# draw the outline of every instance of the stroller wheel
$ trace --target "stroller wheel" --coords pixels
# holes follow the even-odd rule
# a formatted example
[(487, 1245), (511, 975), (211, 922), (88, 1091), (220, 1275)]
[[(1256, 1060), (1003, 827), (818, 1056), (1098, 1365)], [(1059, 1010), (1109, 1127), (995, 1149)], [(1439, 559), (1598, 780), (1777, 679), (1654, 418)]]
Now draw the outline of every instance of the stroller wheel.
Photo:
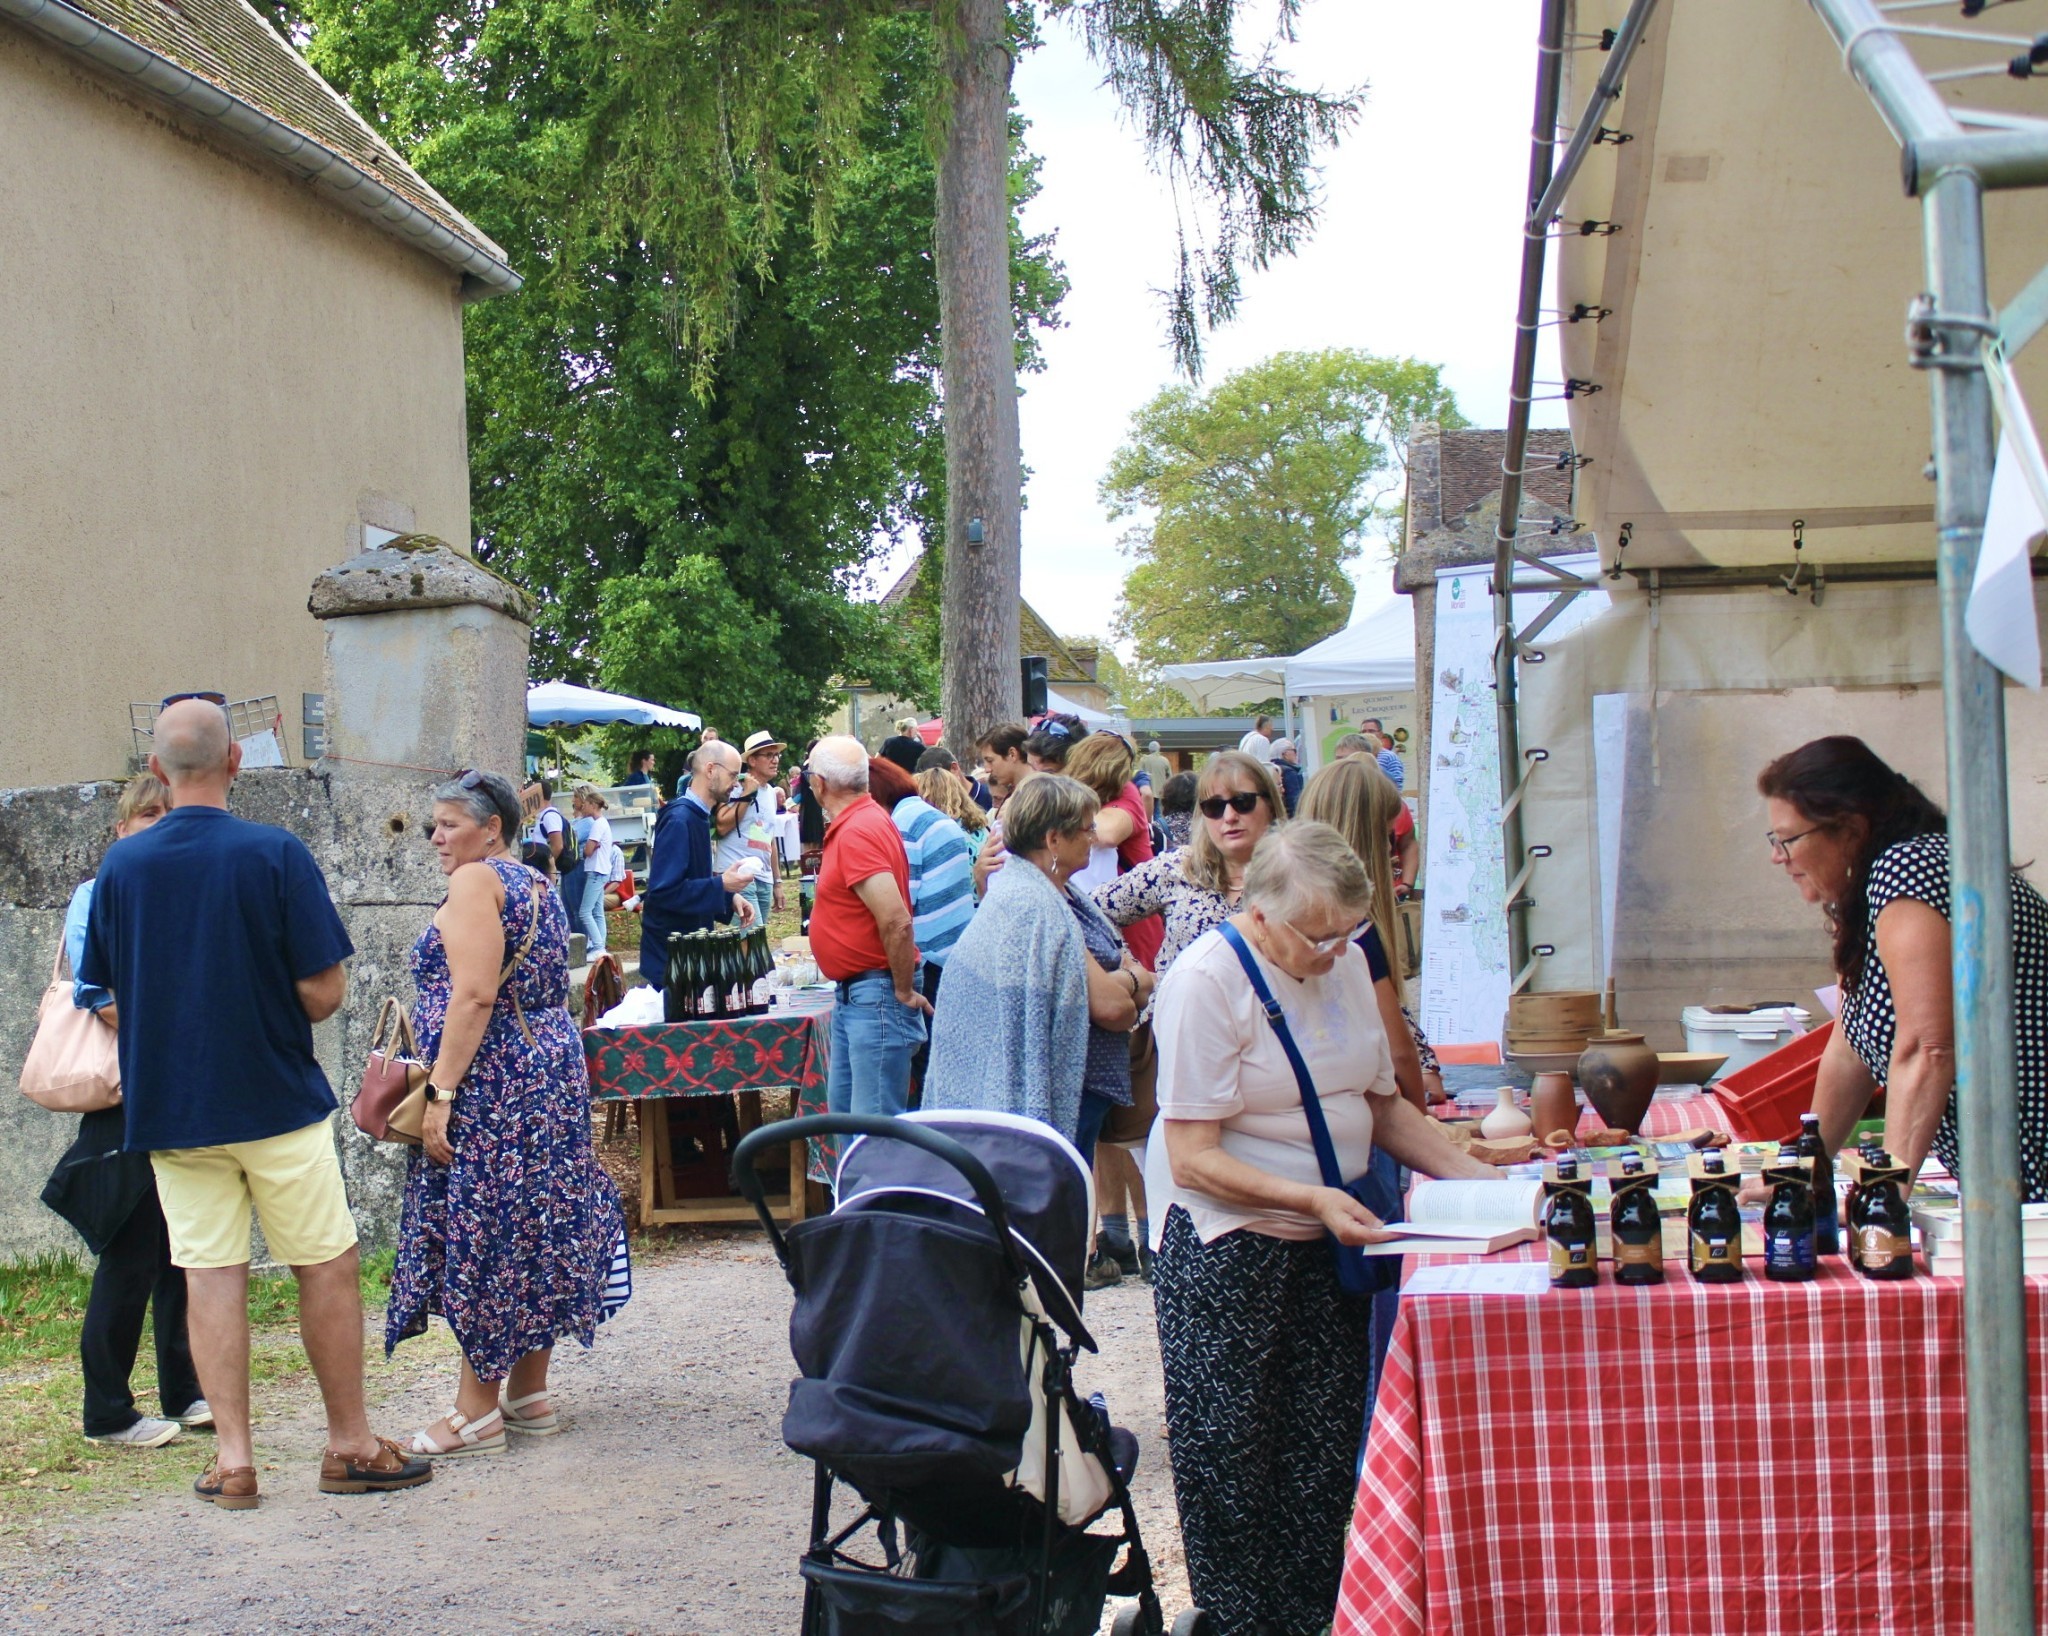
[(1139, 1608), (1133, 1607), (1124, 1610), (1117, 1615), (1111, 1627), (1111, 1636), (1142, 1636), (1140, 1624), (1141, 1613)]
[(1205, 1611), (1194, 1609), (1184, 1613), (1176, 1619), (1172, 1627), (1171, 1636), (1214, 1636), (1215, 1629), (1214, 1622)]

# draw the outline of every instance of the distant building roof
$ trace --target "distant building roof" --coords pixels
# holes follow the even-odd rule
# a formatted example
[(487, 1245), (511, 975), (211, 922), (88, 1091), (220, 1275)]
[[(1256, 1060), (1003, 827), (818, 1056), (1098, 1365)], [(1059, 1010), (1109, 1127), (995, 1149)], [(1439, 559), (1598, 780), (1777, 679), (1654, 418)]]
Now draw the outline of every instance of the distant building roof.
[[(1030, 604), (1020, 599), (1020, 654), (1043, 655), (1048, 659), (1048, 681), (1055, 686), (1062, 682), (1087, 685), (1097, 679), (1093, 668), (1082, 663)], [(879, 601), (882, 607), (895, 607), (905, 602), (918, 585), (924, 558), (920, 552)]]
[[(1441, 432), (1439, 442), (1439, 516), (1447, 522), (1479, 502), (1498, 496), (1502, 482), (1502, 461), (1506, 443), (1505, 430), (1468, 428)], [(1568, 516), (1572, 503), (1572, 473), (1569, 466), (1559, 472), (1555, 461), (1572, 447), (1569, 430), (1532, 430), (1528, 435), (1523, 486), (1523, 513), (1548, 508)]]
[(501, 293), (520, 287), (503, 251), (437, 192), (244, 0), (0, 0), (0, 14), (87, 61), (137, 93), (177, 107), (238, 138), (238, 146), (317, 184), (329, 199), (463, 273), (473, 293)]

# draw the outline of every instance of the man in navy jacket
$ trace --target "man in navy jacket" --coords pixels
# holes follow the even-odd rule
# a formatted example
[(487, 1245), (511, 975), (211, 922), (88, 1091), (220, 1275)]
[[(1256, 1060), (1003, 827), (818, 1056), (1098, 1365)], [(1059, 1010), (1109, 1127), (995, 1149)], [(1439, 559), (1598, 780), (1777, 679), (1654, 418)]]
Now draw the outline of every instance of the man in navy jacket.
[(742, 770), (738, 750), (721, 740), (704, 743), (689, 760), (690, 783), (685, 793), (662, 808), (654, 829), (653, 856), (642, 904), (641, 974), (657, 990), (666, 985), (668, 936), (676, 932), (690, 933), (731, 919), (736, 910), (745, 924), (753, 921), (753, 904), (740, 895), (753, 878), (751, 860), (740, 860), (719, 876), (712, 872), (711, 810), (727, 797)]

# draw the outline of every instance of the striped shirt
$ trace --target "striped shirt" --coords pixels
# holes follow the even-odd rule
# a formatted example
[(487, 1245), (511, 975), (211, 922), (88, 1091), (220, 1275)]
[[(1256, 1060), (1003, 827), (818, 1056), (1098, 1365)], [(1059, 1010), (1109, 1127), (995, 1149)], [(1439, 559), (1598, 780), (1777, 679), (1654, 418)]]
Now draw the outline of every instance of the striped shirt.
[(921, 798), (908, 796), (896, 805), (890, 814), (901, 835), (909, 863), (914, 938), (921, 957), (941, 966), (976, 910), (972, 878), (973, 851), (961, 826)]

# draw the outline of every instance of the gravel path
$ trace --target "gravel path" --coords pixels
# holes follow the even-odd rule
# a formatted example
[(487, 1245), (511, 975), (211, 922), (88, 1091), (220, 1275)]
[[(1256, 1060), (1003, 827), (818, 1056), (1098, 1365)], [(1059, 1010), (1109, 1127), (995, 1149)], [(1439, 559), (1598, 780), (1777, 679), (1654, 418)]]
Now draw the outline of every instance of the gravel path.
[[(324, 1497), (315, 1490), (321, 1424), (310, 1379), (259, 1405), (258, 1461), (265, 1502), (257, 1512), (229, 1513), (177, 1493), (67, 1520), (56, 1513), (0, 1546), (0, 1630), (46, 1633), (347, 1631), (460, 1632), (534, 1630), (658, 1636), (764, 1636), (795, 1632), (801, 1598), (796, 1566), (809, 1516), (810, 1464), (783, 1448), (778, 1429), (792, 1367), (786, 1342), (790, 1292), (758, 1233), (685, 1238), (636, 1271), (636, 1298), (587, 1353), (571, 1344), (558, 1354), (554, 1383), (566, 1430), (559, 1438), (517, 1440), (506, 1456), (449, 1463), (425, 1489), (381, 1497)], [(1103, 1353), (1079, 1368), (1083, 1394), (1099, 1389), (1144, 1445), (1135, 1494), (1169, 1619), (1187, 1603), (1166, 1455), (1161, 1391), (1149, 1289), (1131, 1280), (1089, 1298), (1088, 1316)], [(429, 1358), (377, 1407), (374, 1422), (390, 1436), (430, 1422), (452, 1402), (452, 1383), (440, 1358)], [(146, 1457), (204, 1463), (204, 1443), (190, 1440)]]

